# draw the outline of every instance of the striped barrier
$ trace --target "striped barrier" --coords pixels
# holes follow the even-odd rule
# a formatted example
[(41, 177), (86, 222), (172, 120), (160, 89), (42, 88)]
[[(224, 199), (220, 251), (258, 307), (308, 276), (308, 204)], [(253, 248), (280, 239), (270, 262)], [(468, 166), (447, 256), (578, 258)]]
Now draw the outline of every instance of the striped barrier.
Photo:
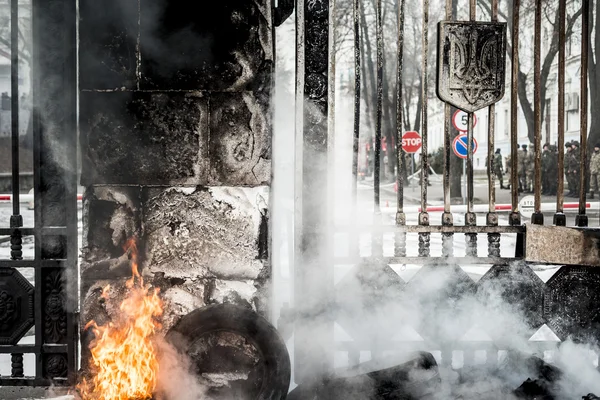
[[(541, 203), (541, 212), (556, 212), (556, 203)], [(480, 213), (485, 213), (489, 212), (489, 205), (485, 204), (477, 204), (473, 206), (473, 212)], [(512, 204), (497, 204), (495, 207), (495, 211), (505, 211), (509, 212), (512, 211)], [(574, 203), (563, 203), (563, 210), (577, 210), (579, 207), (579, 203), (572, 202)], [(451, 206), (451, 212), (467, 212), (467, 208), (466, 205), (458, 205), (454, 206)], [(427, 212), (444, 212), (444, 206), (427, 206)], [(599, 210), (599, 202), (594, 202), (593, 204), (588, 202), (585, 208), (589, 210)], [(418, 212), (421, 212), (421, 207), (418, 207)]]
[[(33, 195), (31, 194), (20, 194), (19, 197), (19, 202), (22, 203), (27, 203), (33, 201)], [(0, 202), (12, 202), (13, 195), (9, 194), (0, 194)], [(82, 200), (82, 194), (78, 194), (77, 196), (77, 200), (80, 201)]]
[[(553, 203), (541, 203), (541, 212), (552, 213), (556, 212), (556, 203), (552, 202)], [(489, 212), (489, 208), (488, 204), (475, 204), (473, 207), (473, 213), (483, 214)], [(382, 213), (396, 213), (396, 209), (395, 202), (390, 202), (381, 207)], [(423, 209), (419, 206), (410, 205), (403, 208), (404, 213), (407, 214), (420, 213)], [(444, 213), (444, 206), (436, 204), (428, 206), (426, 211), (429, 213)], [(508, 204), (498, 204), (494, 207), (496, 212), (503, 212), (507, 213), (512, 211), (512, 205)], [(450, 209), (450, 213), (466, 213), (467, 209), (466, 205), (452, 205)], [(579, 203), (572, 202), (574, 203), (564, 203), (563, 208), (564, 212), (573, 211), (577, 211), (579, 207)], [(586, 202), (586, 210), (591, 211), (600, 211), (600, 202)]]

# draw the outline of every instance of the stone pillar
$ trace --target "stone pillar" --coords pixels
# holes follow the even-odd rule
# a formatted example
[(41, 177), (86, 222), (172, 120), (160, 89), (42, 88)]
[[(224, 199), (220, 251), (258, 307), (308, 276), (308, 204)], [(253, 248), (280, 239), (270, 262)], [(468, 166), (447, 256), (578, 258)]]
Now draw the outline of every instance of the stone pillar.
[(270, 0), (236, 0), (203, 2), (201, 13), (193, 3), (162, 0), (80, 0), (80, 117), (82, 161), (82, 184), (85, 188), (84, 203), (82, 279), (82, 326), (91, 319), (103, 324), (110, 316), (99, 298), (101, 288), (108, 283), (115, 285), (132, 275), (122, 246), (132, 235), (140, 238), (141, 271), (147, 281), (161, 288), (165, 304), (164, 328), (168, 330), (182, 315), (211, 303), (232, 302), (249, 306), (261, 313), (266, 313), (270, 270), (268, 259), (268, 209), (271, 172), (271, 116), (270, 103), (273, 69), (272, 5)]

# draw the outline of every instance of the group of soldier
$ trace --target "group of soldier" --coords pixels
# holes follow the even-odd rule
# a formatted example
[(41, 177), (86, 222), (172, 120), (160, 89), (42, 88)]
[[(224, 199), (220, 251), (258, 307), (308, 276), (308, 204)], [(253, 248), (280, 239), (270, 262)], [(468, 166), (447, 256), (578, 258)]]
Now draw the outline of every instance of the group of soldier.
[[(518, 192), (533, 193), (535, 189), (535, 155), (532, 145), (522, 145), (518, 146), (517, 159)], [(579, 192), (582, 168), (580, 166), (580, 145), (578, 141), (573, 141), (565, 144), (566, 152), (564, 158), (564, 172), (566, 179), (568, 191), (565, 197), (579, 197)], [(541, 156), (541, 176), (542, 180), (541, 195), (556, 195), (557, 191), (558, 155), (558, 150), (557, 146), (545, 143)], [(595, 146), (589, 162), (589, 180), (590, 198), (594, 199), (594, 194), (599, 192), (598, 177), (600, 170), (600, 143)], [(500, 183), (501, 189), (509, 189), (511, 185), (504, 185), (503, 178), (503, 159), (500, 149), (497, 149), (493, 160), (493, 171)], [(506, 159), (506, 172), (510, 177), (512, 162), (510, 154)]]

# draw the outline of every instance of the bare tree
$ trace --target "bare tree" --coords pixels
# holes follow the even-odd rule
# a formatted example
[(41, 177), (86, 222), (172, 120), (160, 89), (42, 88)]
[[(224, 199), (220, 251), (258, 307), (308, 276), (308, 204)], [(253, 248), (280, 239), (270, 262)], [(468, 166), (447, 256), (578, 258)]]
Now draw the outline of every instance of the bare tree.
[[(19, 51), (19, 58), (22, 63), (30, 64), (31, 60), (31, 1), (19, 1), (19, 17), (18, 21)], [(0, 0), (0, 57), (11, 58), (11, 24), (10, 0)]]
[[(542, 59), (541, 64), (540, 81), (541, 103), (541, 118), (544, 119), (546, 108), (548, 86), (551, 69), (559, 50), (559, 17), (557, 1), (553, 0), (543, 2), (542, 14), (550, 27), (549, 36), (551, 39), (547, 50), (545, 54), (541, 54)], [(528, 137), (530, 142), (533, 143), (535, 139), (534, 122), (534, 106), (528, 93), (531, 93), (530, 89), (533, 84), (528, 73), (523, 67), (523, 55), (520, 55), (518, 66), (518, 96), (527, 126)], [(576, 21), (581, 15), (582, 10), (579, 6), (573, 13), (566, 16), (566, 38), (568, 39), (573, 33), (573, 29)], [(506, 11), (499, 11), (499, 17), (507, 22), (510, 37), (513, 27), (512, 15), (513, 15), (512, 1), (506, 1)], [(531, 19), (534, 14), (535, 8), (535, 3), (531, 0), (523, 2), (522, 15), (524, 20)], [(490, 15), (490, 0), (479, 2), (480, 6)], [(512, 45), (510, 39), (507, 44), (507, 54), (510, 60), (512, 54)], [(573, 5), (575, 1), (570, 1), (569, 4)]]
[[(397, 130), (395, 114), (397, 107), (397, 68), (398, 0), (382, 0), (382, 11), (384, 64), (384, 72), (382, 86), (382, 137), (387, 141), (388, 171), (382, 171), (382, 179), (392, 179), (395, 175), (395, 149), (395, 137)], [(422, 103), (421, 41), (422, 33), (422, 11), (407, 1), (405, 5), (403, 83), (403, 101), (404, 125), (401, 130), (420, 130)], [(377, 91), (376, 78), (377, 72), (376, 23), (376, 0), (362, 0), (360, 17), (361, 33), (360, 49), (362, 82), (361, 95), (365, 105), (364, 120), (368, 131), (360, 133), (363, 138), (371, 140), (375, 132), (377, 105)], [(337, 9), (336, 20), (337, 24), (335, 45), (338, 54), (343, 55), (350, 51), (354, 51), (352, 0), (341, 0), (336, 3)], [(428, 97), (434, 97), (435, 62), (431, 59), (429, 63), (430, 68), (429, 75), (430, 80)], [(439, 19), (438, 10), (432, 8), (430, 11), (432, 24), (429, 31), (430, 35), (429, 42), (434, 44), (435, 32), (433, 22)], [(427, 57), (432, 57), (435, 53), (431, 45)]]

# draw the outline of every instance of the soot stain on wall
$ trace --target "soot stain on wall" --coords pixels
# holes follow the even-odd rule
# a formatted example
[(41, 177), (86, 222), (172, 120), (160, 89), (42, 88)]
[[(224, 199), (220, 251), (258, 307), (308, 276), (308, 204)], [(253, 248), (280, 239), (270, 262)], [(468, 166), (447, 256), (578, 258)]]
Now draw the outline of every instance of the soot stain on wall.
[(213, 303), (234, 302), (266, 313), (270, 267), (268, 259), (268, 203), (271, 174), (271, 98), (273, 63), (272, 3), (267, 0), (215, 2), (204, 3), (202, 13), (193, 13), (188, 3), (162, 0), (132, 0), (101, 2), (82, 0), (80, 7), (81, 29), (80, 66), (80, 120), (82, 159), (82, 183), (86, 188), (84, 199), (84, 239), (82, 263), (82, 323), (94, 318), (111, 319), (111, 310), (100, 304), (99, 292), (108, 282), (117, 286), (131, 276), (130, 261), (122, 248), (128, 238), (138, 236), (140, 245), (140, 269), (146, 281), (160, 287), (166, 303), (165, 330), (191, 310)]

